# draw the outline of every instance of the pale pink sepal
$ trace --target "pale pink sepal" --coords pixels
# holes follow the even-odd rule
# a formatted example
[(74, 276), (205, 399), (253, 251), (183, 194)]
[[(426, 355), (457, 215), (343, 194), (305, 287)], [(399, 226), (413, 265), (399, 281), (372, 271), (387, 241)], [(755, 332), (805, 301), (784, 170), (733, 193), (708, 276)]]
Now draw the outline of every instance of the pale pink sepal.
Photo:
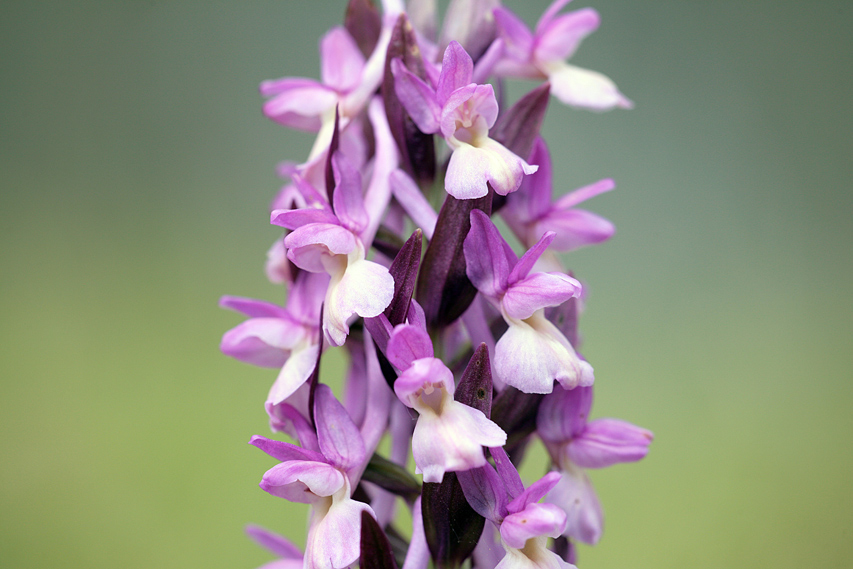
[(389, 182), (394, 196), (412, 220), (416, 227), (421, 228), (426, 238), (430, 240), (433, 236), (438, 215), (415, 183), (404, 171), (397, 169), (392, 172), (389, 178)]
[(556, 505), (566, 512), (567, 520), (565, 535), (591, 545), (595, 544), (600, 540), (603, 530), (603, 511), (593, 486), (587, 475), (582, 469), (574, 467), (562, 472), (562, 478), (546, 497), (547, 501)]
[(551, 93), (562, 102), (569, 105), (599, 111), (604, 111), (616, 107), (627, 109), (633, 108), (633, 102), (620, 93), (614, 82), (601, 73), (567, 64), (555, 64), (549, 69), (548, 78), (551, 84)]
[(303, 554), (295, 545), (285, 538), (260, 526), (252, 525), (248, 525), (245, 529), (246, 534), (254, 541), (258, 544), (280, 558), (270, 562), (257, 569), (302, 569), (303, 565)]
[(646, 456), (653, 438), (653, 434), (647, 430), (622, 420), (603, 418), (589, 422), (584, 430), (577, 436), (573, 438), (566, 448), (566, 457), (574, 463), (584, 468), (602, 468), (618, 463), (635, 462)]
[(285, 365), (291, 354), (291, 350), (305, 342), (307, 335), (304, 327), (288, 318), (276, 317), (278, 318), (252, 318), (242, 323), (224, 334), (220, 344), (220, 350), (224, 354), (249, 364), (265, 367), (276, 368)]

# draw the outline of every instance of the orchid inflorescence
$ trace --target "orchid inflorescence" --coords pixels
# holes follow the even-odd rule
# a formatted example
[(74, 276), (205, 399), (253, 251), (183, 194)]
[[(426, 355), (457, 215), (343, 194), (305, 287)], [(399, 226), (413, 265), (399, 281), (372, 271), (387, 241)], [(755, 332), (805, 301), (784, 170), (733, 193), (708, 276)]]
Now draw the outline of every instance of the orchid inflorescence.
[[(275, 496), (311, 506), (305, 551), (266, 529), (250, 525), (248, 534), (279, 557), (265, 567), (343, 568), (352, 566), (413, 569), (459, 567), (469, 559), (473, 568), (574, 567), (576, 542), (595, 544), (602, 534), (603, 512), (585, 469), (640, 460), (647, 453), (652, 433), (616, 418), (589, 420), (594, 380), (593, 368), (577, 351), (584, 286), (563, 268), (558, 253), (606, 241), (615, 231), (610, 221), (574, 206), (615, 186), (604, 179), (552, 201), (550, 152), (540, 133), (550, 95), (573, 107), (602, 110), (633, 105), (606, 76), (565, 63), (585, 36), (596, 30), (600, 19), (592, 8), (560, 13), (569, 0), (557, 0), (546, 10), (533, 31), (497, 0), (452, 0), (439, 36), (433, 0), (410, 0), (407, 13), (401, 0), (383, 0), (381, 13), (369, 0), (349, 0), (344, 26), (332, 28), (320, 41), (321, 79), (285, 78), (261, 83), (265, 116), (287, 127), (318, 133), (306, 162), (279, 167), (288, 182), (272, 203), (271, 223), (287, 230), (269, 251), (265, 270), (270, 280), (287, 288), (287, 304), (224, 296), (220, 305), (244, 313), (249, 319), (223, 335), (222, 352), (250, 364), (280, 369), (264, 405), (273, 432), (289, 435), (298, 445), (255, 435), (249, 442), (280, 462), (263, 475), (260, 488)], [(341, 400), (320, 379), (320, 355), (336, 346), (346, 349), (350, 361)], [(552, 460), (548, 474), (525, 488), (516, 468), (534, 439), (540, 439)], [(503, 104), (504, 78), (547, 79), (511, 106)], [(405, 538), (394, 521), (400, 507), (408, 508), (413, 519), (411, 538)], [(519, 257), (492, 220), (499, 215), (525, 251)], [(409, 470), (410, 452), (422, 483)]]

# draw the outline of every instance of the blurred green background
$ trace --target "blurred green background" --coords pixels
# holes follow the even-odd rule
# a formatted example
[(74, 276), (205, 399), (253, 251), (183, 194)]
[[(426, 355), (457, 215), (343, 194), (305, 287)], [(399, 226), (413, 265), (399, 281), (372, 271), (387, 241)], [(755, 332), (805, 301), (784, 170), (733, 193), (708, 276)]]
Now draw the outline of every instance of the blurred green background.
[[(254, 568), (271, 557), (242, 535), (243, 524), (254, 521), (302, 541), (307, 510), (263, 493), (256, 485), (273, 460), (245, 444), (251, 435), (269, 433), (261, 404), (276, 372), (240, 364), (217, 353), (220, 335), (242, 319), (215, 306), (223, 293), (281, 300), (282, 291), (266, 282), (262, 269), (265, 251), (280, 233), (268, 223), (267, 207), (279, 184), (273, 173), (277, 161), (305, 157), (312, 139), (263, 119), (256, 84), (282, 75), (318, 77), (317, 38), (342, 19), (343, 2), (110, 0), (77, 2), (5, 1), (0, 5), (0, 563), (3, 567)], [(555, 188), (561, 193), (609, 175), (618, 189), (587, 204), (618, 225), (612, 242), (568, 255), (567, 262), (589, 286), (584, 352), (597, 369), (596, 415), (621, 417), (651, 429), (657, 436), (647, 460), (592, 473), (608, 516), (605, 537), (597, 547), (580, 549), (582, 568), (849, 567), (853, 556), (853, 386), (853, 193), (853, 112), (853, 5), (849, 2), (595, 0), (602, 17), (602, 28), (584, 42), (573, 62), (611, 76), (637, 107), (601, 115), (567, 109), (552, 101), (545, 131), (555, 158)], [(547, 3), (506, 1), (532, 24)], [(339, 352), (332, 350), (325, 371), (340, 376)], [(513, 87), (517, 96), (533, 83)]]

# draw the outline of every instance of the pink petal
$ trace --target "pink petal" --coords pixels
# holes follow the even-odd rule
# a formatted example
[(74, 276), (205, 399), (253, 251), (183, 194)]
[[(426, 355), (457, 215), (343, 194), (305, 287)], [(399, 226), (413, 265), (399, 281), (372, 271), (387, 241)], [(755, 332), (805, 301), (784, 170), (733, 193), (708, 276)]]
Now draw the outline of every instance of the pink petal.
[(359, 431), (342, 405), (337, 400), (327, 385), (319, 384), (315, 392), (315, 420), (321, 452), (332, 464), (343, 470), (347, 470), (358, 465), (365, 460), (365, 446)]
[(537, 23), (535, 32), (538, 36), (542, 29), (549, 24), (564, 7), (572, 1), (570, 0), (555, 0), (546, 10), (542, 15)]
[(537, 502), (547, 494), (559, 481), (561, 477), (560, 473), (555, 471), (551, 471), (528, 487), (507, 505), (507, 510), (511, 513), (515, 513), (523, 510), (533, 503)]
[(515, 255), (509, 247), (494, 224), (487, 215), (478, 209), (473, 209), (470, 215), (471, 228), (463, 243), (463, 250), (466, 261), (466, 274), (476, 288), (484, 295), (493, 300), (500, 298), (506, 290), (510, 267), (516, 264)]
[(537, 419), (537, 432), (544, 441), (559, 444), (565, 443), (581, 433), (586, 427), (593, 400), (593, 387), (578, 387), (570, 390), (562, 389), (556, 389), (544, 398), (539, 409)]
[(490, 464), (487, 463), (480, 467), (458, 472), (457, 477), (465, 495), (467, 501), (476, 512), (488, 520), (498, 523), (505, 514), (506, 506), (506, 490), (503, 482), (495, 470)]
[(559, 61), (564, 60), (572, 56), (583, 39), (597, 29), (600, 23), (600, 18), (597, 12), (589, 7), (557, 17), (537, 31), (536, 45), (534, 51), (536, 59), (540, 61)]
[(335, 214), (342, 224), (356, 234), (360, 232), (367, 224), (369, 220), (364, 205), (364, 200), (362, 192), (362, 180), (361, 175), (352, 163), (339, 153), (335, 153), (332, 158), (332, 163), (336, 185), (333, 196)]
[(313, 223), (301, 227), (289, 234), (285, 239), (285, 246), (289, 249), (288, 258), (301, 268), (313, 272), (326, 272), (323, 256), (347, 255), (357, 247), (356, 239), (352, 232), (338, 225), (323, 223)]
[(301, 209), (289, 210), (272, 210), (270, 218), (270, 223), (278, 226), (284, 227), (291, 230), (295, 230), (303, 226), (311, 224), (316, 224), (339, 225), (337, 217), (328, 210), (310, 207)]
[(528, 61), (532, 53), (533, 47), (533, 36), (527, 25), (514, 14), (506, 8), (497, 8), (493, 12), (498, 32), (505, 43), (505, 48), (507, 56), (513, 59), (524, 62)]
[(319, 130), (321, 123), (320, 117), (334, 107), (338, 100), (338, 95), (332, 90), (314, 81), (298, 79), (286, 79), (262, 84), (261, 89), (262, 94), (271, 93), (278, 93), (263, 105), (263, 113), (269, 118), (279, 123), (289, 127), (312, 132)]
[(417, 227), (421, 228), (427, 240), (432, 239), (438, 215), (415, 183), (404, 171), (397, 169), (392, 172), (389, 178), (390, 185), (394, 196), (401, 205)]
[(600, 194), (613, 190), (615, 187), (615, 182), (611, 179), (607, 178), (598, 181), (594, 183), (575, 190), (558, 199), (554, 204), (554, 209), (562, 210), (570, 208)]
[(508, 286), (513, 286), (519, 281), (526, 278), (540, 257), (551, 244), (556, 235), (551, 231), (542, 235), (537, 243), (522, 255), (517, 264), (514, 266), (507, 279)]
[(445, 51), (440, 75), (436, 90), (436, 98), (439, 105), (443, 106), (453, 92), (472, 83), (473, 67), (473, 62), (470, 56), (457, 41), (451, 41)]
[(444, 389), (452, 395), (455, 388), (455, 384), (452, 372), (448, 369), (442, 361), (433, 357), (426, 357), (412, 362), (400, 375), (394, 384), (394, 390), (399, 400), (409, 407), (414, 408), (420, 405), (418, 399), (421, 391), (427, 384), (431, 384), (437, 389)]
[(389, 339), (386, 355), (389, 361), (400, 370), (407, 370), (415, 360), (426, 358), (432, 358), (434, 354), (432, 342), (425, 329), (408, 324), (402, 324), (395, 327)]
[(365, 63), (364, 57), (350, 34), (342, 27), (335, 27), (323, 37), (320, 44), (321, 64), (321, 77), (324, 84), (340, 92), (346, 92), (351, 90), (359, 84)]
[(281, 318), (289, 318), (287, 311), (283, 307), (267, 302), (243, 297), (231, 296), (222, 296), (219, 302), (220, 307), (229, 309), (240, 312), (252, 318), (260, 317)]
[(540, 309), (551, 306), (558, 306), (571, 298), (579, 296), (581, 291), (580, 283), (567, 275), (559, 273), (536, 273), (509, 287), (501, 302), (504, 311), (509, 317), (521, 320), (527, 319)]
[(272, 457), (282, 462), (298, 461), (319, 462), (326, 462), (326, 458), (321, 454), (298, 446), (293, 444), (275, 440), (260, 436), (255, 435), (250, 439), (249, 444), (261, 450)]

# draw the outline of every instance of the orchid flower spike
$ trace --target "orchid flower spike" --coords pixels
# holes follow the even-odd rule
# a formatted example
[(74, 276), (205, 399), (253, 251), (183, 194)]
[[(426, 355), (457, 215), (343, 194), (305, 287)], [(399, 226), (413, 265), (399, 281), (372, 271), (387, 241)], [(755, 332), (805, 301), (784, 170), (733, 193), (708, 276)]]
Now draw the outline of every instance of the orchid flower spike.
[(435, 89), (407, 69), (399, 58), (391, 61), (391, 69), (395, 77), (395, 90), (399, 99), (420, 130), (425, 133), (441, 133), (452, 151), (445, 179), (445, 190), (456, 199), (470, 199), (486, 196), (490, 184), (498, 194), (505, 195), (518, 189), (524, 176), (536, 172), (537, 166), (531, 165), (499, 143), (488, 137), (489, 130), (495, 123), (498, 113), (498, 106), (492, 86), (473, 83), (473, 60), (457, 41), (453, 41), (446, 49), (440, 74)]
[(549, 493), (545, 500), (561, 507), (568, 514), (568, 522), (563, 535), (593, 545), (599, 541), (603, 530), (603, 512), (594, 488), (584, 469), (608, 467), (614, 464), (639, 461), (646, 455), (654, 436), (650, 431), (621, 420), (604, 418), (588, 421), (593, 395), (593, 387), (578, 387), (572, 390), (556, 390), (545, 398), (540, 406), (537, 421), (537, 431), (562, 477), (560, 481)]
[(555, 0), (543, 14), (533, 33), (515, 14), (503, 7), (493, 10), (499, 37), (503, 40), (505, 59), (499, 62), (495, 68), (495, 73), (501, 76), (547, 79), (551, 84), (551, 93), (567, 105), (599, 111), (608, 110), (615, 107), (630, 109), (634, 104), (619, 92), (615, 84), (607, 77), (597, 72), (570, 65), (565, 61), (573, 55), (582, 40), (598, 28), (600, 21), (598, 13), (590, 7), (557, 16), (559, 12), (570, 0)]
[(392, 332), (388, 342), (387, 355), (390, 362), (402, 372), (394, 383), (394, 389), (397, 396), (406, 406), (418, 411), (419, 415), (412, 439), (412, 449), (417, 473), (422, 473), (425, 482), (441, 482), (446, 471), (462, 471), (481, 466), (485, 463), (482, 446), (500, 446), (506, 443), (506, 433), (479, 410), (454, 400), (455, 384), (453, 374), (442, 361), (434, 357), (432, 345), (424, 327), (411, 324), (399, 324)]
[(534, 264), (556, 236), (553, 232), (546, 233), (535, 246), (518, 259), (487, 215), (478, 209), (471, 212), (471, 229), (463, 244), (467, 276), (478, 290), (498, 309), (509, 327), (495, 346), (494, 370), (499, 380), (526, 393), (551, 393), (555, 379), (567, 390), (580, 385), (591, 385), (594, 379), (592, 367), (577, 356), (573, 348), (562, 332), (544, 316), (544, 308), (559, 305), (581, 294), (581, 285), (577, 280), (563, 273), (530, 273)]
[[(361, 233), (368, 225), (370, 220), (363, 203), (361, 176), (348, 160), (335, 153), (332, 160), (336, 185), (333, 197), (334, 209), (322, 199), (315, 200), (310, 208), (295, 210), (276, 210), (272, 212), (271, 223), (291, 229), (284, 242), (288, 258), (299, 267), (309, 272), (329, 274), (331, 278), (324, 300), (323, 330), (328, 341), (336, 347), (343, 344), (349, 332), (349, 324), (356, 316), (375, 317), (383, 311), (391, 301), (394, 293), (394, 281), (387, 268), (366, 259), (366, 246), (360, 238)], [(306, 193), (317, 192), (296, 174), (295, 181), (303, 186)]]
[(365, 446), (358, 430), (343, 407), (335, 398), (328, 386), (319, 384), (315, 394), (315, 416), (319, 452), (259, 436), (253, 436), (249, 443), (282, 462), (264, 474), (260, 487), (268, 493), (294, 502), (307, 503), (313, 507), (304, 559), (306, 568), (324, 568), (343, 569), (358, 560), (360, 551), (361, 512), (366, 511), (376, 517), (369, 505), (352, 499), (352, 493), (358, 481), (355, 477), (367, 459)]

